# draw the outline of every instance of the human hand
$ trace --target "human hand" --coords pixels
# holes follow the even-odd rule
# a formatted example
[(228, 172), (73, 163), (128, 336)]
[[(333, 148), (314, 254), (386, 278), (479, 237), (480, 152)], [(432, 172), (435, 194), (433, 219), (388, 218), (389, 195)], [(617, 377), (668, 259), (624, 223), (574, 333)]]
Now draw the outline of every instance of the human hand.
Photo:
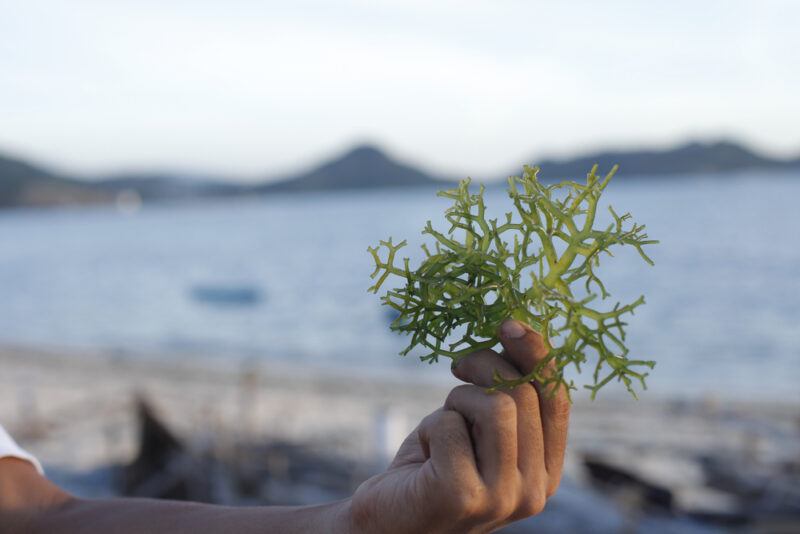
[(452, 372), (467, 384), (453, 388), (442, 408), (427, 416), (405, 440), (388, 470), (364, 482), (348, 503), (350, 531), (376, 533), (442, 533), (489, 532), (509, 523), (541, 512), (547, 499), (556, 491), (560, 481), (566, 444), (570, 403), (563, 388), (550, 395), (535, 384), (523, 385), (512, 390), (487, 393), (485, 388), (492, 385), (495, 369), (506, 379), (517, 378), (530, 372), (546, 355), (546, 348), (540, 335), (518, 321), (508, 320), (501, 325), (499, 337), (505, 350), (500, 354), (490, 350), (479, 351), (462, 359)]

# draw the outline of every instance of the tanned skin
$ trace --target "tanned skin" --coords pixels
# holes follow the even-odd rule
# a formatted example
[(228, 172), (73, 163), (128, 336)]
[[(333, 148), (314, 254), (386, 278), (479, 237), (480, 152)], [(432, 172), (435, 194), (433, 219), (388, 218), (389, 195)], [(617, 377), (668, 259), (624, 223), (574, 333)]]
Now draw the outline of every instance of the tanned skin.
[(129, 534), (142, 532), (199, 533), (309, 533), (487, 533), (517, 520), (540, 513), (560, 483), (566, 444), (570, 404), (565, 391), (544, 392), (534, 383), (506, 391), (487, 393), (485, 388), (492, 385), (495, 369), (508, 380), (528, 374), (547, 354), (541, 336), (523, 324), (509, 319), (501, 325), (499, 335), (503, 348), (502, 354), (486, 349), (463, 358), (452, 373), (467, 384), (453, 388), (441, 408), (426, 417), (405, 440), (388, 470), (364, 482), (350, 499), (318, 506), (298, 507), (231, 507), (141, 499), (86, 500), (69, 495), (37, 473), (30, 463), (15, 459), (0, 459), (0, 533), (89, 533)]

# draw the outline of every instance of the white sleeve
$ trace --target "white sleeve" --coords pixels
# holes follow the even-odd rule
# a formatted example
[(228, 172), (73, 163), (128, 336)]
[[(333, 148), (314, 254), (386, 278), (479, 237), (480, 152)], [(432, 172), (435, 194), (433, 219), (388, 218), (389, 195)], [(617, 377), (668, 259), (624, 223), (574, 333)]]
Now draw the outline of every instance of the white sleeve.
[(40, 474), (44, 474), (43, 468), (37, 459), (29, 453), (23, 450), (4, 429), (2, 425), (0, 425), (0, 459), (7, 457), (12, 457), (28, 461), (35, 467)]

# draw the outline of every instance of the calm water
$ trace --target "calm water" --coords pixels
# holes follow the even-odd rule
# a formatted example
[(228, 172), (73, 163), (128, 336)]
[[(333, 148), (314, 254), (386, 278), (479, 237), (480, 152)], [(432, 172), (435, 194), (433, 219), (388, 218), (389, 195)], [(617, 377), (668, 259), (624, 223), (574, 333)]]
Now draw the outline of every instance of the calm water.
[[(423, 190), (278, 197), (242, 202), (149, 207), (132, 216), (110, 210), (5, 212), (0, 215), (0, 343), (160, 351), (181, 358), (200, 352), (227, 357), (254, 357), (381, 373), (397, 372), (447, 374), (447, 365), (429, 366), (396, 356), (404, 341), (388, 331), (388, 316), (374, 295), (366, 293), (372, 264), (365, 247), (390, 235), (420, 244), (419, 231), (428, 217), (436, 221), (446, 203)], [(631, 355), (659, 361), (649, 383), (653, 394), (800, 399), (800, 207), (800, 175), (742, 175), (737, 177), (612, 184), (607, 197), (619, 211), (631, 211), (662, 244), (650, 250), (657, 267), (648, 267), (633, 253), (621, 253), (606, 263), (605, 276), (612, 298), (626, 301), (644, 293), (648, 302), (629, 322)], [(248, 287), (263, 292), (264, 300), (252, 306), (225, 306), (196, 300), (192, 291), (198, 287)], [(503, 191), (490, 191), (489, 205), (506, 206)]]

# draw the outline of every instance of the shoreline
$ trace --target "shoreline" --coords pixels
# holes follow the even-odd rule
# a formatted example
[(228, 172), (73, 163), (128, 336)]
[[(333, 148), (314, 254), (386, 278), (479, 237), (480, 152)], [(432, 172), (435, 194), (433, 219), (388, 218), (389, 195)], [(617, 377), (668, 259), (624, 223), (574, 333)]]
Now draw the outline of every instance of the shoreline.
[[(382, 411), (397, 419), (392, 424), (410, 432), (413, 422), (398, 420), (422, 417), (440, 406), (457, 380), (443, 381), (438, 377), (420, 381), (420, 373), (399, 373), (393, 376), (356, 375), (283, 362), (233, 361), (202, 355), (191, 358), (160, 358), (156, 355), (114, 351), (78, 351), (0, 346), (0, 419), (25, 442), (34, 441), (46, 428), (60, 426), (60, 421), (72, 417), (113, 419), (116, 412), (129, 410), (134, 398), (149, 398), (180, 429), (194, 431), (189, 419), (208, 415), (219, 420), (221, 431), (249, 434), (271, 434), (290, 439), (313, 438), (310, 428), (335, 430), (335, 424), (368, 427)], [(644, 391), (637, 402), (624, 392), (591, 400), (580, 395), (575, 400), (570, 431), (571, 440), (588, 445), (608, 439), (629, 443), (658, 433), (660, 444), (678, 445), (684, 434), (693, 432), (689, 420), (736, 420), (737, 430), (745, 434), (764, 430), (763, 425), (789, 429), (795, 424), (800, 430), (800, 417), (797, 403), (756, 400), (654, 398)], [(685, 427), (677, 439), (664, 431), (663, 424), (650, 425), (666, 418)], [(695, 445), (710, 444), (718, 439), (701, 433), (693, 438)], [(280, 422), (281, 416), (294, 419), (292, 426)], [(86, 405), (99, 409), (85, 411)]]
[[(238, 438), (267, 436), (295, 441), (314, 442), (332, 436), (340, 440), (350, 432), (362, 439), (347, 439), (336, 447), (352, 455), (377, 454), (358, 442), (367, 441), (374, 446), (374, 439), (366, 439), (380, 417), (390, 417), (397, 430), (410, 431), (411, 417), (421, 418), (442, 403), (451, 386), (434, 382), (409, 382), (406, 376), (381, 379), (323, 373), (316, 369), (288, 364), (267, 364), (244, 361), (232, 365), (222, 360), (200, 356), (190, 361), (185, 359), (157, 360), (150, 358), (122, 357), (101, 351), (83, 353), (14, 347), (0, 347), (0, 419), (22, 444), (41, 457), (44, 463), (77, 465), (89, 467), (130, 458), (132, 452), (133, 404), (137, 398), (149, 399), (166, 421), (183, 433), (194, 434), (201, 431)], [(73, 439), (91, 434), (90, 426), (99, 434), (126, 434), (103, 455), (92, 445), (90, 453), (58, 451), (48, 445), (58, 433), (64, 433), (65, 421), (71, 421)], [(75, 421), (85, 428), (77, 432)], [(127, 427), (124, 431), (109, 428)]]

